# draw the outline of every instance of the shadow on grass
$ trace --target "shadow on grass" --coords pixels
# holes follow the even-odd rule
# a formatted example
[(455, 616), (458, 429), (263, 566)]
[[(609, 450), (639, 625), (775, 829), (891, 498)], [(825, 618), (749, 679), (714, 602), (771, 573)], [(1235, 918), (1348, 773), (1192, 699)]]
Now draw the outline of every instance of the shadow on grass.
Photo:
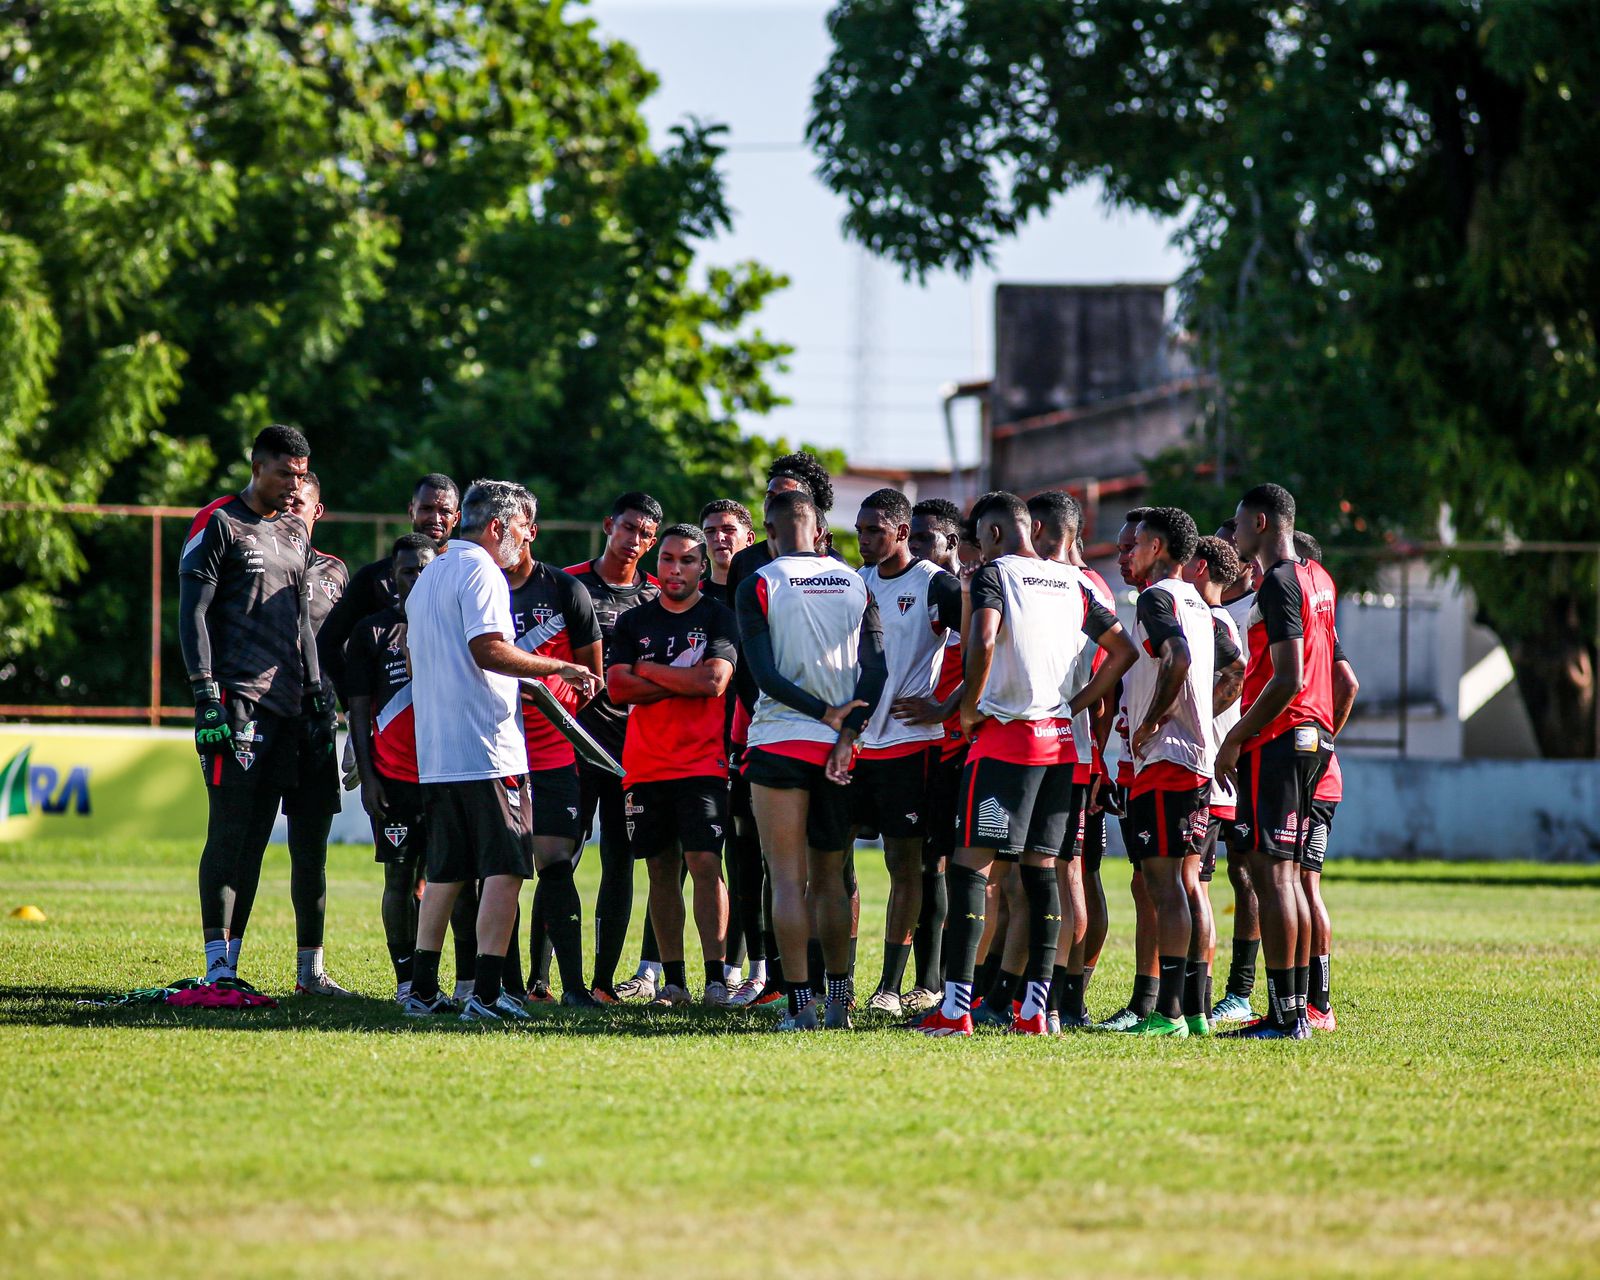
[(1404, 884), (1515, 888), (1547, 888), (1595, 891), (1600, 890), (1600, 868), (1584, 868), (1581, 873), (1565, 875), (1519, 875), (1486, 873), (1479, 871), (1447, 872), (1442, 873), (1395, 871), (1390, 864), (1369, 868), (1346, 862), (1338, 865), (1337, 870), (1329, 877), (1330, 883), (1362, 883), (1386, 885)]
[(211, 1010), (154, 1004), (98, 1005), (123, 993), (0, 986), (0, 1026), (182, 1030), (200, 1029), (239, 1032), (312, 1032), (445, 1035), (526, 1034), (645, 1039), (714, 1035), (746, 1036), (770, 1033), (777, 1020), (773, 1012), (694, 1008), (670, 1010), (643, 1006), (584, 1011), (557, 1007), (530, 1010), (530, 1019), (498, 1026), (460, 1022), (454, 1014), (408, 1019), (390, 999), (359, 998), (335, 1001), (292, 996), (283, 998), (276, 1009)]

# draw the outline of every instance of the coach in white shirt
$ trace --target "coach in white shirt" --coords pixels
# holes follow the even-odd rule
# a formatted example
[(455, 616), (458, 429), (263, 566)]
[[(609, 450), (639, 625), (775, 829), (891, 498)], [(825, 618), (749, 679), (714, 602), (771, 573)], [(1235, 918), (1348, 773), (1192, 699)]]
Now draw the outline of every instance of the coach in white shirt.
[(457, 535), (420, 576), (406, 604), (419, 774), (427, 811), (427, 883), (420, 908), (412, 990), (403, 1010), (414, 1017), (454, 1009), (438, 991), (438, 966), (446, 925), (464, 881), (481, 881), (475, 990), (460, 1017), (465, 1021), (528, 1017), (520, 1003), (502, 991), (502, 972), (522, 881), (531, 875), (531, 799), (518, 678), (558, 675), (591, 697), (597, 681), (587, 668), (517, 650), (506, 570), (518, 563), (536, 518), (536, 500), (522, 485), (479, 479), (466, 490)]

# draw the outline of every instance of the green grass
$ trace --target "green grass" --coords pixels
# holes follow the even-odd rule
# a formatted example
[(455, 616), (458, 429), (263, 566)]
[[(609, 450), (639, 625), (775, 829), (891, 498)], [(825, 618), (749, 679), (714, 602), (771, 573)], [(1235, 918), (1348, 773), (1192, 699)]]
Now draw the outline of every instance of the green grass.
[[(1600, 952), (1600, 871), (1522, 866), (1334, 866), (1326, 887), (1337, 931), (1334, 977), (1340, 1031), (1302, 1044), (1144, 1043), (1111, 1036), (930, 1042), (889, 1028), (798, 1038), (766, 1034), (770, 1016), (623, 1009), (590, 1019), (550, 1016), (524, 1032), (410, 1026), (382, 999), (238, 1015), (88, 1010), (74, 997), (166, 981), (199, 968), (191, 848), (154, 842), (113, 848), (0, 845), (0, 909), (32, 901), (49, 913), (46, 924), (0, 921), (0, 1275), (415, 1276), (423, 1275), (764, 1276), (1593, 1276), (1600, 1267), (1600, 1076), (1595, 955)], [(330, 873), (330, 971), (377, 998), (393, 990), (378, 920), (379, 874), (362, 850), (335, 848)], [(286, 855), (273, 849), (246, 955), (246, 975), (274, 993), (293, 986)], [(1089, 994), (1099, 1016), (1117, 1007), (1131, 977), (1124, 868), (1107, 865), (1113, 940)], [(863, 857), (862, 988), (875, 976), (884, 876)], [(1214, 886), (1226, 954), (1228, 888)], [(593, 903), (593, 857), (579, 876), (586, 903)]]

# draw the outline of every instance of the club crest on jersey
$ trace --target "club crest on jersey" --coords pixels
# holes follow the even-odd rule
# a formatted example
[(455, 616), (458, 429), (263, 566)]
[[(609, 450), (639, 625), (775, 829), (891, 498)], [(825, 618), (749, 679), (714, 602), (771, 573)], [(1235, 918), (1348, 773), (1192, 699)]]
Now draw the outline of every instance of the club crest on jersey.
[(339, 588), (337, 583), (331, 579), (324, 578), (319, 580), (319, 585), (324, 595), (330, 600), (336, 601), (339, 596)]
[(388, 652), (398, 655), (403, 652), (403, 647), (398, 637), (388, 645)]
[(917, 598), (913, 595), (907, 594), (898, 596), (896, 601), (898, 609), (901, 615), (906, 615), (915, 604)]
[(707, 638), (705, 633), (702, 629), (696, 628), (689, 631), (687, 635), (687, 639), (688, 643), (691, 648), (700, 648), (705, 646)]
[(405, 841), (409, 833), (409, 826), (399, 825), (392, 825), (383, 827), (383, 834), (393, 848), (397, 848)]
[(711, 829), (715, 837), (720, 839), (723, 834), (723, 829), (721, 825), (717, 824), (711, 824)]
[(288, 533), (285, 538), (297, 553), (304, 554), (305, 548), (304, 540), (298, 534)]
[(550, 621), (554, 613), (553, 607), (545, 606), (534, 606), (527, 610), (526, 614), (533, 627), (541, 627)]
[(632, 791), (627, 791), (624, 798), (625, 802), (624, 807), (625, 816), (629, 817), (642, 815), (645, 811), (644, 806), (636, 802)]

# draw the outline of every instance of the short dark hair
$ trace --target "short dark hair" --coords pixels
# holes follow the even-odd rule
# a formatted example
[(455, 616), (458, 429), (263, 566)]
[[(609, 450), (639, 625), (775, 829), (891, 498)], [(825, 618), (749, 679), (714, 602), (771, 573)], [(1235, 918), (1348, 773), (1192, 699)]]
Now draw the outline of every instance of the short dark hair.
[(458, 507), (460, 500), (460, 491), (455, 481), (450, 477), (442, 473), (429, 473), (419, 478), (413, 486), (412, 495), (413, 501), (424, 488), (429, 488), (441, 493), (450, 493), (456, 497)]
[(254, 461), (267, 457), (309, 457), (311, 452), (308, 440), (298, 429), (285, 425), (273, 424), (260, 431), (253, 442), (250, 460)]
[(1175, 562), (1181, 564), (1190, 560), (1195, 553), (1199, 537), (1195, 521), (1187, 512), (1175, 507), (1153, 507), (1146, 509), (1140, 523), (1163, 540), (1170, 558)]
[(614, 501), (610, 514), (614, 519), (628, 511), (635, 511), (659, 525), (664, 517), (660, 504), (650, 495), (642, 491), (630, 491), (622, 494)]
[(1081, 526), (1082, 510), (1077, 500), (1064, 490), (1052, 490), (1039, 493), (1028, 499), (1027, 505), (1030, 516), (1066, 543), (1071, 544)]
[(395, 539), (391, 549), (391, 561), (401, 553), (405, 551), (414, 551), (419, 552), (426, 551), (437, 554), (438, 549), (437, 544), (427, 535), (412, 532), (401, 535)]
[(1211, 580), (1224, 589), (1228, 588), (1241, 576), (1243, 569), (1235, 548), (1229, 543), (1213, 535), (1199, 537), (1193, 557), (1206, 563)]
[(911, 515), (925, 515), (937, 525), (949, 525), (949, 534), (958, 534), (962, 529), (962, 509), (948, 498), (924, 498), (909, 510)]
[(834, 503), (834, 492), (829, 474), (818, 458), (808, 451), (798, 451), (775, 458), (769, 466), (768, 472), (769, 480), (784, 474), (801, 482), (809, 489), (815, 507), (820, 515), (830, 512)]
[(878, 511), (895, 523), (908, 523), (912, 513), (911, 503), (904, 493), (891, 487), (885, 487), (875, 491), (867, 496), (861, 504), (863, 508)]
[(1263, 513), (1276, 522), (1292, 524), (1296, 514), (1296, 504), (1293, 495), (1285, 488), (1274, 483), (1265, 483), (1256, 486), (1247, 491), (1240, 500), (1240, 506)]
[(319, 502), (322, 494), (322, 485), (320, 479), (314, 471), (308, 470), (301, 482), (303, 487), (308, 487), (316, 491)]
[(702, 527), (709, 517), (716, 514), (731, 514), (744, 529), (753, 530), (753, 517), (745, 505), (733, 499), (715, 499), (705, 505), (701, 510), (698, 517), (698, 522)]
[(1218, 529), (1226, 529), (1230, 534), (1236, 532), (1237, 528), (1237, 521), (1236, 517), (1230, 517), (1221, 522)]
[(661, 545), (669, 538), (677, 537), (691, 541), (703, 550), (706, 544), (703, 532), (698, 526), (689, 523), (679, 522), (657, 532), (657, 546)]
[(1126, 512), (1124, 518), (1124, 523), (1137, 526), (1153, 508), (1147, 507), (1136, 507)]
[(781, 515), (791, 517), (803, 510), (810, 510), (821, 523), (822, 513), (814, 497), (801, 490), (791, 490), (769, 496), (766, 508), (768, 519)]
[(994, 513), (1000, 513), (1017, 524), (1026, 528), (1030, 521), (1030, 514), (1026, 503), (1017, 495), (1008, 491), (991, 491), (979, 497), (974, 503), (970, 514), (976, 531), (980, 521)]
[(970, 515), (961, 519), (958, 535), (959, 541), (973, 547), (978, 547), (976, 519)]
[(1300, 558), (1318, 563), (1322, 563), (1324, 559), (1323, 549), (1319, 541), (1313, 536), (1305, 532), (1296, 530), (1293, 535), (1295, 551)]

